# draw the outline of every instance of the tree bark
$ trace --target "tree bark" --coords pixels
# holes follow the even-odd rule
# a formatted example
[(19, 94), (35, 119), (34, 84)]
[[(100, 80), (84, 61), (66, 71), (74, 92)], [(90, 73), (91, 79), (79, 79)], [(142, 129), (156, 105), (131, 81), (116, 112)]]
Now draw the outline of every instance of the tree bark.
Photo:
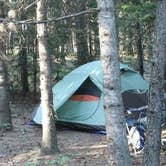
[[(87, 41), (88, 41), (87, 39), (86, 22), (85, 15), (80, 15), (75, 18), (75, 22), (76, 38), (77, 53), (78, 61), (78, 65), (81, 65), (87, 63), (89, 58), (88, 46)], [(84, 11), (86, 8), (86, 0), (82, 1), (83, 0), (80, 0), (76, 3), (79, 10)]]
[(23, 43), (23, 45), (20, 52), (20, 63), (21, 67), (20, 65), (21, 75), (21, 80), (22, 94), (25, 95), (26, 95), (29, 90), (28, 77), (27, 62), (27, 55), (26, 44)]
[(99, 26), (99, 32), (101, 56), (101, 61), (103, 70), (104, 88), (104, 106), (106, 121), (107, 142), (108, 158), (108, 165), (111, 166), (115, 165), (120, 166), (130, 166), (131, 164), (128, 147), (127, 137), (126, 133), (125, 120), (124, 111), (121, 93), (120, 88), (120, 73), (119, 58), (117, 46), (117, 37), (115, 23), (115, 15), (114, 0), (98, 0), (98, 7), (100, 10), (98, 18)]
[[(47, 35), (46, 33), (47, 31), (45, 22), (40, 24), (37, 24), (37, 28), (38, 48), (39, 53), (40, 73), (40, 84), (41, 96), (42, 116), (42, 131), (43, 131), (42, 135), (42, 139), (41, 154), (47, 155), (48, 154), (53, 154), (57, 152), (58, 152), (57, 140), (56, 133), (55, 119), (53, 111), (51, 108), (52, 96), (51, 79), (50, 58), (48, 54), (47, 47)], [(42, 20), (45, 20), (47, 16), (47, 0), (41, 0), (37, 2), (37, 19), (38, 21)]]
[[(139, 19), (136, 23), (136, 29), (137, 33), (136, 38), (137, 36), (136, 40), (137, 54), (138, 64), (138, 68), (139, 72), (143, 77), (144, 72), (144, 68), (143, 64), (144, 58), (143, 54), (142, 39), (143, 33), (142, 35), (141, 29), (141, 25), (139, 21)], [(141, 1), (140, 3), (140, 0), (133, 0), (133, 4), (138, 5), (140, 5)]]
[(136, 40), (137, 48), (137, 52), (138, 66), (139, 73), (143, 76), (144, 72), (143, 59), (144, 61), (143, 50), (142, 43), (142, 39), (141, 26), (139, 22), (136, 23), (137, 35), (137, 40), (136, 38), (137, 42)]
[(33, 46), (33, 93), (35, 98), (36, 98), (37, 92), (37, 41), (38, 40), (34, 39)]
[[(28, 53), (27, 44), (28, 42), (27, 41), (28, 37), (27, 39), (26, 28), (27, 25), (22, 25), (22, 35), (23, 33), (21, 40), (21, 44), (22, 46), (20, 52), (20, 57), (21, 67), (20, 65), (21, 73), (21, 78), (22, 94), (25, 95), (26, 95), (29, 90), (28, 75), (27, 57), (27, 51)], [(20, 19), (21, 17), (21, 20), (26, 20), (26, 16), (24, 12), (25, 11), (22, 11), (21, 15)]]
[(160, 157), (161, 135), (161, 120), (163, 105), (164, 82), (164, 69), (166, 62), (166, 27), (166, 1), (164, 0), (159, 0), (157, 6), (156, 18), (155, 27), (155, 33), (153, 45), (153, 49), (152, 66), (150, 82), (149, 103), (149, 107), (147, 115), (147, 133), (144, 156), (144, 165), (147, 166), (156, 166), (160, 165)]
[(4, 62), (0, 57), (0, 79), (1, 77), (0, 82), (0, 129), (11, 129), (12, 127), (11, 116), (9, 104), (8, 88), (7, 73), (6, 67)]
[[(0, 26), (3, 27), (0, 31), (0, 129), (11, 129), (12, 127), (11, 117), (9, 104), (8, 87), (7, 70), (5, 63), (3, 59), (4, 55), (5, 57), (6, 46), (5, 48), (6, 38), (6, 30), (4, 25), (2, 24), (4, 23), (0, 23)], [(4, 2), (0, 2), (0, 17), (5, 17), (4, 10)]]

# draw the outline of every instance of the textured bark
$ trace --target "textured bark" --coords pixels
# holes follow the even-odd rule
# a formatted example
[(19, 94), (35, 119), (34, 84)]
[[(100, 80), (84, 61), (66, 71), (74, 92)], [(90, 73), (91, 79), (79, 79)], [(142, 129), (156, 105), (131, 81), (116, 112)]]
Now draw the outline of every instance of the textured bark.
[(98, 22), (99, 22), (99, 33), (100, 43), (101, 57), (101, 61), (103, 69), (104, 89), (104, 106), (106, 121), (107, 142), (108, 156), (108, 165), (111, 166), (115, 165), (116, 166), (130, 166), (131, 164), (128, 147), (125, 123), (125, 117), (124, 115), (122, 98), (120, 88), (120, 75), (119, 58), (117, 46), (117, 40), (115, 22), (114, 4), (113, 0), (98, 0), (98, 6), (100, 10)]
[[(3, 58), (5, 55), (6, 33), (5, 28), (4, 26), (4, 30), (1, 30), (0, 33), (0, 129), (2, 128), (6, 129), (10, 129), (12, 126), (10, 111), (9, 104), (8, 87), (7, 73), (6, 66), (4, 62)], [(0, 17), (5, 17), (4, 12), (4, 2), (0, 2)]]
[(0, 129), (11, 129), (12, 125), (10, 113), (9, 101), (8, 90), (7, 72), (6, 69), (5, 64), (1, 58), (0, 61)]
[[(45, 155), (46, 154), (53, 154), (57, 152), (58, 152), (57, 142), (56, 133), (55, 118), (52, 110), (50, 106), (51, 106), (52, 99), (51, 80), (50, 75), (51, 77), (50, 60), (47, 49), (47, 39), (46, 32), (47, 32), (45, 23), (41, 23), (43, 24), (37, 24), (37, 28), (38, 48), (39, 53), (40, 73), (40, 83), (41, 97), (42, 115), (42, 132), (43, 130), (42, 137), (42, 142), (41, 153)], [(47, 13), (47, 0), (39, 0), (37, 4), (37, 20), (42, 20), (46, 19)]]
[(151, 74), (150, 84), (149, 103), (149, 107), (147, 117), (147, 128), (148, 126), (146, 141), (144, 159), (144, 165), (147, 166), (156, 166), (160, 165), (160, 155), (161, 133), (161, 119), (163, 103), (164, 83), (164, 69), (166, 61), (166, 8), (166, 1), (164, 0), (160, 0), (158, 1), (155, 26), (155, 33), (153, 47), (152, 69)]
[[(26, 28), (25, 29), (26, 25), (25, 25), (23, 26), (22, 27), (22, 32), (23, 34), (21, 40), (22, 47), (20, 51), (20, 61), (21, 67), (20, 65), (21, 69), (20, 67), (21, 71), (21, 80), (22, 94), (25, 95), (26, 95), (26, 94), (29, 90), (28, 75), (27, 59), (27, 51), (28, 53), (27, 44), (28, 42), (27, 41), (28, 37), (27, 39)], [(26, 20), (26, 16), (24, 12), (25, 11), (22, 11), (21, 15), (20, 19), (21, 17), (21, 20)]]
[(34, 97), (36, 97), (37, 93), (37, 41), (35, 38), (34, 43), (33, 48), (34, 46), (33, 51), (33, 89)]
[(141, 26), (139, 22), (138, 21), (136, 26), (137, 32), (137, 54), (138, 64), (139, 72), (143, 77), (144, 71), (143, 61), (144, 59), (143, 52), (142, 43), (142, 39)]
[(27, 53), (26, 46), (24, 43), (23, 46), (20, 52), (20, 60), (21, 70), (20, 68), (21, 72), (21, 79), (22, 93), (23, 95), (27, 95), (26, 94), (29, 90), (28, 77), (27, 62)]

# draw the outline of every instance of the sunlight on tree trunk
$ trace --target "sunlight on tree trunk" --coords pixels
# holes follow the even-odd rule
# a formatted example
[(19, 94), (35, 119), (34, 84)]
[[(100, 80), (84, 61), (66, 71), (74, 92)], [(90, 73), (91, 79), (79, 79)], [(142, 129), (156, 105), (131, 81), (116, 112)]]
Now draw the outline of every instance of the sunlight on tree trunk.
[[(47, 31), (45, 22), (41, 24), (37, 24), (37, 28), (38, 48), (39, 53), (40, 73), (40, 84), (41, 96), (42, 116), (42, 130), (43, 128), (42, 141), (41, 154), (53, 154), (57, 152), (58, 152), (57, 140), (56, 133), (55, 119), (53, 111), (51, 108), (52, 97), (51, 79), (50, 58), (48, 54), (47, 47), (47, 40), (46, 33)], [(47, 13), (47, 0), (40, 0), (37, 4), (37, 20), (42, 20), (46, 19)]]
[(115, 165), (120, 166), (130, 166), (131, 164), (128, 147), (127, 137), (126, 133), (125, 120), (124, 111), (121, 93), (120, 88), (120, 69), (119, 62), (118, 58), (119, 58), (117, 47), (117, 40), (115, 22), (115, 17), (114, 10), (115, 12), (114, 4), (113, 0), (98, 0), (98, 6), (100, 10), (99, 15), (99, 33), (100, 41), (101, 57), (101, 61), (103, 69), (104, 89), (104, 106), (106, 121), (107, 142), (108, 158), (108, 162), (109, 166)]

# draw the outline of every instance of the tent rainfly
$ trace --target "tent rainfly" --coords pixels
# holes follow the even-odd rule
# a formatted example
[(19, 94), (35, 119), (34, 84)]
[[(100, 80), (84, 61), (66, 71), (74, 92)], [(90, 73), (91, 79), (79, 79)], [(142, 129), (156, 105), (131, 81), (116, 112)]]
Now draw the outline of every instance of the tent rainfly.
[[(57, 115), (58, 116), (57, 123), (89, 129), (102, 130), (105, 128), (105, 117), (103, 109), (103, 83), (102, 70), (101, 66), (100, 61), (95, 61), (88, 63), (77, 68), (68, 74), (61, 80), (52, 88), (53, 94), (53, 108)], [(141, 75), (126, 65), (120, 63), (121, 79), (121, 90), (125, 109), (129, 109), (141, 107), (147, 105), (147, 101), (146, 92), (148, 89), (148, 83), (143, 79)], [(33, 114), (32, 120), (38, 124), (42, 124), (42, 110), (40, 105)]]

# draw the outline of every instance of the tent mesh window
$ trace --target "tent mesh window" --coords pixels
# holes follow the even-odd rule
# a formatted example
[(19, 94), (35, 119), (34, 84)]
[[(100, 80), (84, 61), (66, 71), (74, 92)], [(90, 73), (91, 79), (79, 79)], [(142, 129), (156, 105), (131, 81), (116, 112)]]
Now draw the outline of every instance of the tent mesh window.
[(88, 77), (78, 89), (74, 94), (75, 95), (89, 95), (99, 97), (101, 96), (101, 92), (99, 88), (91, 81), (89, 77)]

